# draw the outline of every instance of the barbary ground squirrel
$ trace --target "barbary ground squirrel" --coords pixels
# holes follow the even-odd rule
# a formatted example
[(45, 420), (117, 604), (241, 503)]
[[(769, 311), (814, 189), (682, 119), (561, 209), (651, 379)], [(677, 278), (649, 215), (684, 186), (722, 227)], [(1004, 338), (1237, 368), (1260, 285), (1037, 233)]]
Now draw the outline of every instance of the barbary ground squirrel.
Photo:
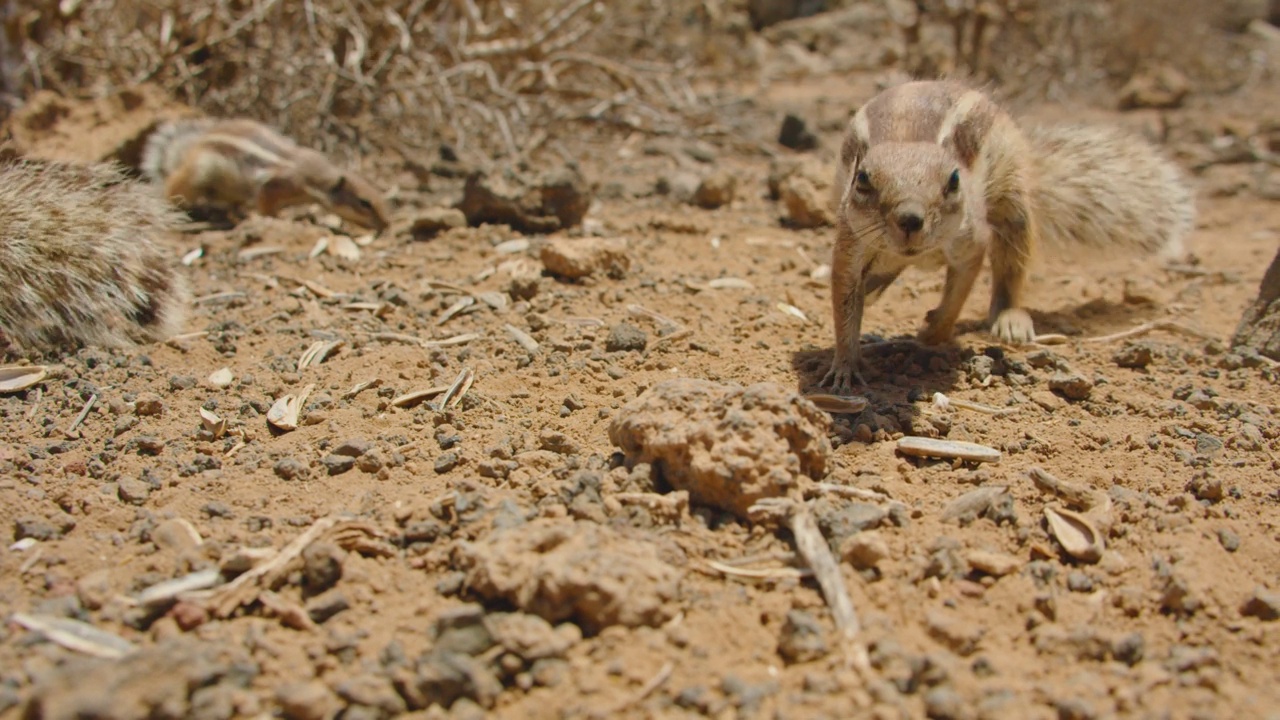
[(994, 278), (989, 316), (992, 334), (1006, 343), (1029, 343), (1034, 337), (1033, 322), (1024, 304), (1024, 290), (1033, 250), (1040, 244), (1063, 249), (1084, 248), (1106, 253), (1128, 251), (1177, 253), (1194, 220), (1194, 199), (1176, 167), (1145, 141), (1117, 130), (1100, 127), (1054, 127), (1024, 131), (984, 93), (949, 81), (914, 81), (884, 90), (860, 108), (848, 125), (836, 174), (837, 230), (832, 262), (832, 297), (836, 342), (833, 362), (822, 384), (846, 391), (859, 381), (861, 322), (865, 305), (875, 301), (908, 265), (947, 268), (941, 303), (928, 314), (919, 340), (931, 345), (951, 340), (962, 307), (989, 253)]
[(239, 214), (251, 208), (263, 215), (275, 215), (286, 207), (317, 202), (346, 220), (379, 231), (389, 224), (390, 209), (384, 195), (376, 186), (352, 171), (340, 169), (320, 152), (301, 146), (262, 123), (246, 119), (199, 118), (170, 121), (159, 126), (146, 140), (141, 163), (143, 175), (164, 189), (165, 195), (187, 210), (212, 210)]
[(112, 165), (83, 165), (31, 160), (0, 164), (0, 353), (10, 344), (27, 353), (42, 354), (71, 351), (81, 346), (120, 347), (162, 340), (179, 331), (189, 305), (186, 284), (172, 257), (158, 241), (175, 227), (181, 217), (145, 184), (127, 178), (122, 169)]

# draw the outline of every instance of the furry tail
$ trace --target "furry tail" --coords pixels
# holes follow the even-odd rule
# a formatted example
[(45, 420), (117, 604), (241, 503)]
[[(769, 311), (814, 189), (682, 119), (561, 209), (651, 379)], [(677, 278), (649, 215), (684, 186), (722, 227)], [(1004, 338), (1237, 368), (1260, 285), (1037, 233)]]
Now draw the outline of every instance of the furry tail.
[(180, 330), (189, 304), (186, 283), (159, 242), (180, 218), (164, 201), (139, 182), (127, 179), (120, 168), (107, 165), (83, 165), (30, 161), (0, 166), (0, 320), (0, 335), (27, 352), (42, 353), (66, 352), (85, 345), (120, 347), (161, 340)]
[(1144, 139), (1117, 129), (1102, 127), (1059, 126), (1034, 129), (1027, 134), (1035, 151), (1034, 169), (1038, 176), (1035, 201), (1043, 246), (1056, 251), (1085, 247), (1109, 253), (1126, 252), (1154, 254), (1167, 258), (1182, 255), (1184, 238), (1192, 231), (1195, 215), (1194, 197), (1177, 166)]
[(160, 186), (173, 170), (181, 161), (187, 147), (210, 127), (212, 120), (205, 118), (185, 118), (165, 122), (159, 125), (147, 138), (143, 150), (139, 170), (148, 181)]

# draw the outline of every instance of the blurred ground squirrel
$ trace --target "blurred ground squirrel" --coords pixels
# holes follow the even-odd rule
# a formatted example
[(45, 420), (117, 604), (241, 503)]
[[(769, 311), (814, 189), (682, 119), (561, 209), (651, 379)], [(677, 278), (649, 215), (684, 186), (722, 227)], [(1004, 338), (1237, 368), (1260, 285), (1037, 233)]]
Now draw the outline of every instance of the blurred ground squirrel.
[(1034, 339), (1034, 324), (1023, 302), (1028, 266), (1037, 245), (1087, 252), (1178, 252), (1194, 221), (1194, 198), (1177, 168), (1146, 141), (1117, 130), (1099, 127), (1057, 127), (1024, 131), (985, 94), (956, 83), (920, 80), (889, 88), (858, 109), (847, 130), (836, 175), (837, 231), (832, 260), (832, 295), (836, 345), (833, 363), (822, 384), (848, 390), (859, 376), (861, 322), (865, 305), (875, 301), (908, 265), (947, 268), (942, 300), (928, 315), (919, 339), (928, 344), (948, 342), (986, 256), (990, 256), (993, 278), (989, 317), (992, 333), (1002, 341), (1022, 344)]
[(251, 208), (263, 215), (273, 215), (290, 206), (317, 202), (346, 220), (377, 231), (389, 225), (389, 206), (380, 189), (354, 172), (338, 168), (323, 154), (300, 146), (269, 127), (252, 120), (200, 118), (165, 122), (150, 135), (144, 148), (141, 170), (148, 179), (164, 188), (165, 195), (187, 210), (218, 210), (239, 214)]
[(185, 283), (169, 253), (158, 242), (181, 217), (145, 184), (127, 179), (120, 168), (108, 165), (82, 165), (37, 161), (20, 161), (0, 164), (0, 350), (9, 343), (29, 353), (66, 352), (85, 345), (120, 347), (162, 340), (179, 331), (189, 303)]

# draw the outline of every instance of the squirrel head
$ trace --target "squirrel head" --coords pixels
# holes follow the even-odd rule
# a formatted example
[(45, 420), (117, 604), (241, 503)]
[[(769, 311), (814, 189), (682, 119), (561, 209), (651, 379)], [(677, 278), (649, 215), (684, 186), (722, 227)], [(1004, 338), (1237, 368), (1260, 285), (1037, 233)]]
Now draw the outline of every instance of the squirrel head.
[(884, 248), (900, 255), (915, 256), (942, 248), (963, 229), (966, 224), (964, 190), (970, 177), (967, 169), (957, 161), (954, 155), (935, 143), (882, 143), (871, 147), (856, 161), (850, 170), (841, 208), (851, 228), (857, 233), (877, 231), (889, 246)]
[(390, 209), (382, 193), (370, 183), (352, 173), (342, 171), (335, 167), (325, 158), (317, 153), (303, 151), (295, 163), (298, 172), (305, 180), (312, 193), (324, 195), (317, 198), (338, 215), (347, 221), (378, 231), (389, 225)]
[(842, 180), (840, 211), (854, 233), (885, 245), (885, 250), (910, 257), (949, 247), (950, 242), (969, 228), (971, 215), (981, 213), (982, 191), (969, 192), (984, 144), (995, 119), (996, 108), (983, 94), (946, 82), (911, 82), (887, 90), (860, 108), (852, 119), (841, 151)]

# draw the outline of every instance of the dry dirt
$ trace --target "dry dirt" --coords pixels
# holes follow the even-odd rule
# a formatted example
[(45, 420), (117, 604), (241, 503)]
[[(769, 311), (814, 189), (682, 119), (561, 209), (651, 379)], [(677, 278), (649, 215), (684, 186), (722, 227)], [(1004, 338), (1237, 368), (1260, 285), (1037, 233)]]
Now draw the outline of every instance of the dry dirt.
[[(1040, 331), (1070, 335), (1064, 346), (1002, 348), (981, 331), (989, 278), (979, 281), (954, 347), (922, 349), (899, 344), (873, 354), (867, 410), (833, 418), (824, 482), (869, 490), (861, 500), (811, 488), (815, 513), (841, 564), (871, 655), (867, 678), (850, 668), (818, 584), (785, 569), (800, 566), (789, 531), (698, 503), (623, 462), (608, 433), (617, 412), (647, 389), (673, 377), (813, 390), (832, 346), (827, 286), (816, 270), (828, 255), (829, 229), (789, 229), (768, 189), (772, 158), (795, 154), (772, 142), (711, 143), (637, 136), (572, 148), (597, 196), (580, 228), (541, 236), (487, 225), (414, 238), (405, 225), (420, 209), (458, 203), (463, 181), (433, 175), (425, 183), (391, 158), (376, 159), (398, 207), (399, 229), (370, 239), (313, 211), (173, 238), (175, 257), (203, 249), (186, 269), (196, 298), (188, 330), (205, 334), (132, 352), (78, 351), (40, 389), (0, 397), (0, 525), (12, 531), (0, 553), (0, 604), (7, 612), (81, 619), (136, 646), (124, 660), (92, 660), (10, 620), (0, 631), (0, 717), (391, 717), (712, 717), (1161, 718), (1280, 717), (1279, 370), (1226, 344), (1280, 240), (1280, 214), (1261, 163), (1191, 166), (1275, 118), (1277, 98), (1244, 92), (1227, 98), (1193, 95), (1183, 108), (1159, 113), (1073, 112), (1162, 134), (1197, 186), (1200, 220), (1180, 266), (1105, 257), (1048, 258), (1036, 268), (1031, 299)], [(726, 111), (761, 138), (773, 137), (786, 111), (805, 117), (820, 140), (814, 162), (829, 164), (843, 118), (872, 93), (881, 73), (837, 73), (778, 52), (775, 78)], [(25, 127), (22, 148), (34, 155), (86, 159), (125, 156), (147, 113), (181, 113), (144, 92), (139, 103), (74, 103)], [(1107, 494), (1114, 514), (1103, 561), (1083, 564), (1063, 555), (1044, 527), (1045, 497), (1025, 475), (1034, 466)], [(160, 582), (240, 562), (245, 550), (280, 551), (299, 538), (311, 541), (297, 559), (241, 593), (140, 605), (138, 592)], [(887, 338), (910, 336), (937, 299), (942, 275), (908, 272), (868, 312), (863, 331)], [(1002, 462), (976, 467), (903, 458), (894, 449), (904, 432), (973, 441), (1003, 450)], [(605, 262), (574, 282), (542, 272), (544, 245), (600, 244)], [(982, 517), (943, 515), (950, 502), (977, 489), (1003, 486), (1010, 497)], [(278, 397), (311, 389), (297, 430), (270, 432), (265, 416)], [(732, 203), (708, 211), (678, 196), (714, 173), (735, 189)], [(1100, 343), (1084, 341), (1163, 318), (1205, 332), (1208, 342), (1167, 331)], [(456, 403), (400, 402), (407, 393), (449, 386), (466, 371), (473, 382)], [(935, 392), (1012, 411), (1001, 416), (932, 405)], [(359, 257), (312, 251), (318, 240), (351, 232)], [(298, 359), (315, 341), (342, 341), (321, 363), (299, 370)], [(731, 577), (707, 563), (744, 561), (764, 577)], [(224, 436), (202, 425), (201, 407), (226, 420)], [(1061, 107), (1020, 107), (1030, 118), (1062, 117)], [(224, 367), (234, 379), (222, 388), (209, 378)], [(95, 403), (75, 432), (67, 432), (90, 398)], [(537, 341), (531, 353), (508, 327)]]

